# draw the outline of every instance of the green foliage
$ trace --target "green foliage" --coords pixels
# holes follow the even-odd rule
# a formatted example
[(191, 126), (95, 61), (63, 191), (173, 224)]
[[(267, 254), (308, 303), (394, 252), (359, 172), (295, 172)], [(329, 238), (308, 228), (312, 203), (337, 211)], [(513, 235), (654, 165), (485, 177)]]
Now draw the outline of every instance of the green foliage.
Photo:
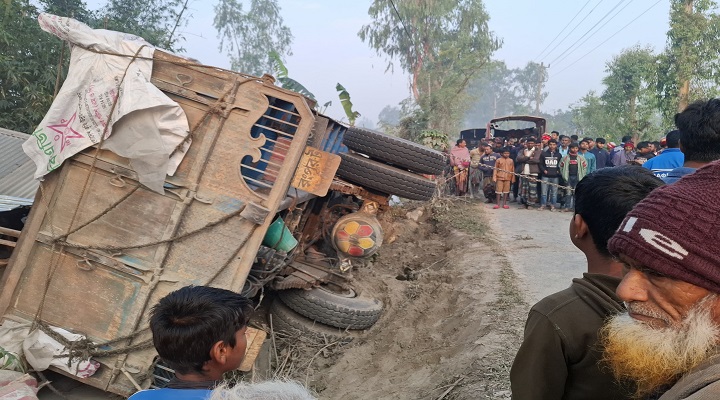
[(404, 116), (400, 120), (397, 132), (398, 137), (413, 141), (419, 143), (421, 134), (428, 129), (429, 123), (429, 118), (427, 113), (418, 107), (408, 107), (406, 103), (405, 111), (404, 109), (403, 112)]
[(547, 75), (546, 68), (540, 64), (530, 61), (524, 68), (513, 70), (513, 89), (522, 105), (514, 110), (520, 114), (535, 114), (539, 113), (540, 106), (543, 104), (548, 95), (544, 88), (547, 81)]
[(0, 127), (24, 132), (31, 133), (43, 117), (51, 103), (55, 85), (57, 66), (60, 60), (61, 41), (41, 30), (37, 22), (38, 9), (27, 0), (5, 0), (0, 3)]
[(141, 37), (155, 46), (177, 52), (185, 51), (179, 45), (183, 38), (177, 30), (187, 24), (189, 0), (156, 0), (148, 1), (126, 0), (108, 0), (107, 5), (101, 10), (100, 14), (103, 19), (103, 23), (108, 29), (121, 32), (130, 33)]
[(393, 69), (393, 62), (399, 62), (402, 69), (409, 73), (412, 78), (412, 89), (415, 102), (426, 113), (428, 123), (431, 128), (449, 132), (458, 130), (461, 118), (468, 105), (465, 90), (471, 79), (488, 63), (493, 52), (500, 48), (501, 42), (488, 28), (489, 17), (481, 0), (441, 0), (433, 1), (395, 0), (397, 14), (389, 0), (375, 0), (368, 11), (373, 22), (362, 27), (358, 36), (379, 53), (384, 53), (388, 58), (388, 69)]
[(436, 150), (443, 151), (448, 148), (449, 138), (447, 134), (439, 131), (430, 129), (431, 130), (425, 130), (419, 135), (420, 143), (428, 147), (432, 148)]
[[(667, 45), (664, 53), (659, 58), (657, 87), (657, 100), (661, 110), (664, 126), (672, 126), (675, 113), (684, 108), (683, 104), (694, 100), (717, 96), (720, 83), (720, 61), (716, 53), (720, 47), (720, 16), (717, 12), (717, 2), (712, 0), (690, 0), (693, 9), (688, 14), (686, 7), (688, 0), (671, 0), (670, 23)], [(690, 82), (687, 99), (683, 98), (680, 90), (685, 80)]]
[(339, 83), (337, 83), (336, 88), (339, 97), (345, 113), (348, 118), (348, 123), (352, 126), (354, 126), (356, 119), (362, 115), (358, 112), (353, 110), (353, 105), (351, 101), (350, 95), (344, 87)]
[(220, 0), (215, 7), (216, 15), (213, 24), (221, 40), (220, 51), (227, 49), (231, 62), (231, 69), (258, 76), (273, 70), (274, 61), (268, 54), (275, 53), (280, 57), (286, 55), (291, 55), (290, 46), (293, 38), (290, 30), (284, 23), (277, 0), (250, 0), (250, 10), (244, 11), (242, 1), (234, 0)]
[(573, 116), (573, 122), (577, 127), (578, 135), (583, 136), (602, 137), (614, 141), (627, 133), (618, 130), (615, 119), (609, 111), (601, 97), (597, 96), (595, 92), (591, 91), (581, 99), (579, 103), (571, 107), (571, 112)]
[(643, 48), (638, 46), (624, 50), (606, 65), (607, 76), (602, 80), (606, 87), (601, 97), (609, 114), (615, 119), (616, 129), (623, 135), (628, 134), (638, 138), (655, 133), (659, 128), (653, 125), (654, 116), (657, 110), (655, 92), (657, 75), (656, 70), (656, 58), (651, 48)]
[[(273, 64), (273, 68), (277, 79), (280, 83), (282, 88), (283, 88), (297, 92), (314, 100), (316, 100), (314, 94), (301, 84), (288, 76), (288, 70), (280, 56), (276, 51), (270, 51), (269, 56)], [(330, 101), (323, 106), (326, 108), (332, 103)]]

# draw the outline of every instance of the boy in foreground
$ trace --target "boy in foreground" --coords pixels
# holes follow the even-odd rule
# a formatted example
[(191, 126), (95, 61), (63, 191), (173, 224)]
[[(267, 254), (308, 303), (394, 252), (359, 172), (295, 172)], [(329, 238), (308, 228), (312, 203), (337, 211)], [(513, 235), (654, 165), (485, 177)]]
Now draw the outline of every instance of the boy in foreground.
[(598, 332), (607, 318), (624, 310), (623, 303), (615, 293), (622, 276), (622, 264), (613, 258), (608, 249), (608, 241), (634, 206), (664, 183), (648, 170), (637, 166), (623, 166), (598, 170), (580, 181), (575, 190), (576, 209), (569, 228), (570, 240), (587, 258), (587, 274), (573, 280), (569, 288), (546, 297), (531, 308), (525, 327), (524, 340), (516, 356), (510, 374), (513, 400), (577, 399), (590, 400), (613, 400), (630, 398), (631, 391), (615, 380), (610, 370), (599, 365), (602, 352), (598, 344)]
[(162, 389), (140, 391), (131, 396), (131, 400), (183, 399), (202, 400), (209, 398), (212, 390), (221, 383), (224, 373), (238, 368), (244, 357), (247, 344), (245, 333), (249, 317), (253, 310), (250, 300), (239, 294), (228, 290), (203, 286), (187, 286), (169, 294), (160, 300), (151, 310), (150, 325), (153, 336), (153, 343), (162, 361), (175, 371), (175, 377)]

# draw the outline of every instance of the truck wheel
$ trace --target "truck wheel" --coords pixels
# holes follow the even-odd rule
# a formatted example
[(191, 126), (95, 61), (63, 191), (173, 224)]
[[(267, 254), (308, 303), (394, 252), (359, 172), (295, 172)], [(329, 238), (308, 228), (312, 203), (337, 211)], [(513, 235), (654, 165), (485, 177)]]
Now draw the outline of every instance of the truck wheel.
[(376, 323), (382, 313), (383, 305), (379, 300), (364, 296), (358, 296), (352, 289), (346, 293), (336, 293), (322, 287), (309, 290), (295, 289), (278, 292), (280, 300), (296, 312), (318, 322), (343, 329), (366, 329)]
[(350, 149), (368, 156), (415, 172), (436, 175), (442, 173), (446, 163), (445, 156), (440, 152), (410, 141), (385, 134), (377, 131), (355, 127), (348, 127), (342, 142)]
[(341, 154), (342, 160), (337, 172), (339, 176), (347, 180), (384, 193), (396, 195), (408, 199), (425, 201), (432, 198), (436, 189), (436, 184), (432, 181), (423, 177), (367, 158), (357, 154)]
[(319, 339), (325, 339), (333, 341), (339, 341), (343, 343), (350, 343), (354, 338), (359, 337), (359, 333), (355, 331), (343, 330), (318, 323), (307, 318), (295, 312), (281, 301), (275, 300), (272, 304), (269, 311), (272, 315), (273, 329), (276, 332), (283, 332), (287, 334), (294, 335), (300, 334), (305, 335), (309, 335)]

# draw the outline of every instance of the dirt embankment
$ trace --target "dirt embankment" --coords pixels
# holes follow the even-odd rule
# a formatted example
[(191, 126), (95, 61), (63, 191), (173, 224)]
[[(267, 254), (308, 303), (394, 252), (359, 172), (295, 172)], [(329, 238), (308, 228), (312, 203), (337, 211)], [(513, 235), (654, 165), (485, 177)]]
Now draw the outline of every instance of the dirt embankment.
[(487, 218), (481, 204), (457, 201), (453, 204), (436, 202), (434, 210), (426, 206), (417, 222), (402, 216), (395, 220), (397, 240), (383, 248), (375, 260), (355, 273), (358, 279), (385, 302), (386, 310), (378, 323), (364, 335), (332, 357), (315, 361), (304, 374), (308, 384), (324, 399), (386, 399), (487, 399), (510, 398), (509, 369), (520, 340), (527, 307), (519, 290), (517, 279), (500, 245), (488, 232)]

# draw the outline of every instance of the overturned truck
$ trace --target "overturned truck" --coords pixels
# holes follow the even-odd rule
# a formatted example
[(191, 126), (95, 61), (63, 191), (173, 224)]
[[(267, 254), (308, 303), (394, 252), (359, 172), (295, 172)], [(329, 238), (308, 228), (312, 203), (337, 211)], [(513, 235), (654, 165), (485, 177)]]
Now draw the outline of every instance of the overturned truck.
[[(43, 180), (29, 216), (2, 277), (0, 305), (5, 332), (18, 332), (26, 359), (107, 391), (126, 396), (142, 388), (162, 385), (162, 361), (155, 356), (147, 321), (150, 308), (166, 294), (188, 284), (219, 286), (254, 297), (268, 290), (277, 292), (277, 299), (270, 308), (276, 329), (297, 329), (309, 334), (343, 335), (372, 326), (381, 315), (382, 302), (355, 289), (351, 273), (357, 261), (375, 254), (383, 242), (383, 229), (377, 217), (387, 209), (390, 194), (416, 200), (428, 200), (435, 192), (435, 183), (419, 174), (438, 174), (446, 164), (443, 154), (378, 132), (350, 127), (313, 112), (304, 96), (276, 87), (271, 76), (255, 77), (206, 66), (157, 50), (144, 57), (145, 44), (128, 49), (127, 42), (139, 39), (121, 35), (121, 45), (113, 48), (74, 39), (73, 29), (91, 30), (70, 19), (41, 14), (41, 26), (73, 44), (73, 64), (77, 50), (94, 53), (103, 65), (121, 62), (115, 91), (104, 97), (87, 91), (77, 91), (77, 113), (54, 124), (42, 122), (28, 143), (48, 157)], [(173, 139), (177, 147), (165, 150), (169, 160), (177, 160), (171, 176), (161, 171), (161, 182), (154, 189), (142, 184), (156, 174), (142, 150), (143, 131), (137, 141), (117, 139), (112, 147), (106, 143), (125, 129), (133, 130), (133, 113), (115, 119), (118, 106), (141, 101), (137, 94), (121, 87), (132, 63), (149, 63), (145, 79), (181, 108), (189, 130), (187, 136)], [(86, 136), (81, 129), (94, 121), (100, 133), (88, 146), (63, 159), (58, 155)], [(110, 114), (96, 113), (103, 101)], [(79, 70), (71, 64), (68, 80)], [(131, 157), (123, 156), (128, 147), (134, 150)], [(82, 87), (96, 87), (93, 81)], [(142, 70), (132, 72), (142, 78)]]

